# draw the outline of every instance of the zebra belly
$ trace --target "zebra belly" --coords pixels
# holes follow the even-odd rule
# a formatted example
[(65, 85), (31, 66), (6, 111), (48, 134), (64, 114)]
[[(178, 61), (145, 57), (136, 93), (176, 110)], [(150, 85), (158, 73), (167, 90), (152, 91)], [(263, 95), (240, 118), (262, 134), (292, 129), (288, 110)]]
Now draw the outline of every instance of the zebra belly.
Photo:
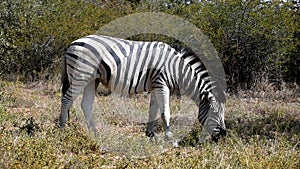
[(151, 82), (147, 74), (147, 71), (149, 75), (149, 72), (146, 70), (148, 69), (144, 69), (135, 72), (131, 74), (125, 74), (127, 73), (123, 70), (119, 71), (120, 74), (115, 74), (111, 76), (110, 86), (110, 90), (115, 93), (118, 93), (124, 95), (131, 95), (140, 93), (145, 92), (151, 90)]

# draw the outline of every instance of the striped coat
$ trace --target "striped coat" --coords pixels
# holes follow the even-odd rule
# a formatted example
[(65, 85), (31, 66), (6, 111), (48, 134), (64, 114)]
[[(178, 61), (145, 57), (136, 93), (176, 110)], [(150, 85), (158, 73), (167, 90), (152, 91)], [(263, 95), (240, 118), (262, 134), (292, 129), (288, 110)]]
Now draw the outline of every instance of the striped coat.
[(193, 55), (189, 55), (184, 52), (179, 52), (167, 44), (160, 42), (150, 42), (132, 41), (105, 36), (97, 35), (91, 35), (72, 42), (66, 52), (64, 68), (62, 79), (63, 84), (62, 93), (62, 103), (60, 119), (60, 126), (64, 128), (66, 120), (66, 115), (74, 99), (83, 91), (83, 95), (82, 108), (85, 114), (88, 126), (96, 131), (92, 115), (92, 106), (94, 101), (96, 88), (100, 82), (112, 91), (118, 93), (125, 95), (131, 95), (147, 91), (151, 92), (149, 119), (146, 134), (151, 137), (154, 136), (153, 127), (153, 122), (156, 117), (158, 111), (160, 111), (163, 117), (165, 133), (167, 138), (171, 138), (172, 136), (169, 124), (170, 117), (169, 98), (170, 92), (178, 90), (183, 94), (191, 98), (199, 108), (199, 120), (210, 134), (217, 131), (217, 135), (224, 133), (225, 129), (224, 118), (224, 108), (223, 103), (218, 102), (217, 98), (213, 95), (212, 90), (215, 86), (211, 80), (205, 67), (199, 59)]

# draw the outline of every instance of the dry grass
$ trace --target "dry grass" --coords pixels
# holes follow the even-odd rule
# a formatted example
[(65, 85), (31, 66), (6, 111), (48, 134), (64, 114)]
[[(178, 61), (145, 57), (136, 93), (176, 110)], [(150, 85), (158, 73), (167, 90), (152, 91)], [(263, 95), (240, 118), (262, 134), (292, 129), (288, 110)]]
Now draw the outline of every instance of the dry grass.
[[(208, 142), (202, 145), (188, 144), (179, 148), (173, 148), (161, 153), (161, 148), (158, 144), (145, 147), (145, 151), (159, 151), (151, 156), (140, 158), (133, 158), (120, 153), (132, 148), (141, 146), (141, 140), (144, 136), (145, 122), (147, 120), (148, 98), (144, 95), (125, 100), (115, 106), (112, 106), (115, 101), (112, 97), (99, 96), (99, 112), (104, 112), (101, 117), (106, 120), (98, 123), (107, 127), (102, 134), (104, 140), (94, 139), (87, 133), (80, 123), (81, 122), (77, 108), (73, 108), (71, 119), (64, 130), (60, 130), (56, 125), (60, 107), (59, 81), (47, 82), (39, 82), (35, 84), (26, 85), (21, 83), (15, 83), (0, 81), (0, 168), (174, 168), (273, 168), (300, 168), (300, 117), (299, 113), (300, 107), (300, 99), (296, 97), (289, 99), (278, 98), (274, 99), (230, 97), (226, 105), (226, 123), (228, 127), (228, 138), (216, 144)], [(119, 143), (115, 140), (117, 134), (126, 134), (129, 144)], [(103, 143), (114, 143), (108, 145), (119, 145), (118, 150), (111, 149), (108, 153), (104, 148)], [(175, 113), (183, 109), (175, 98), (172, 109)], [(126, 111), (132, 107), (142, 112), (139, 116), (136, 111), (128, 117)], [(194, 131), (189, 139), (190, 143), (197, 139), (195, 136), (200, 133)], [(132, 117), (136, 117), (136, 121), (131, 121)], [(122, 145), (131, 145), (126, 148)], [(132, 149), (132, 153), (138, 152)]]

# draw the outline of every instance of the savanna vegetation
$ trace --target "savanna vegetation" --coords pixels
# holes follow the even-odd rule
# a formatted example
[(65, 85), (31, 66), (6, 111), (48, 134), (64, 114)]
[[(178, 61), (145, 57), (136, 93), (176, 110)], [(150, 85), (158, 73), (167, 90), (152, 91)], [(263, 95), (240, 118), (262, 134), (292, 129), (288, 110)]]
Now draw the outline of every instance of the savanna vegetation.
[(21, 1), (3, 0), (0, 5), (1, 29), (0, 40), (1, 44), (0, 53), (1, 59), (0, 63), (1, 67), (0, 76), (7, 79), (18, 79), (29, 81), (56, 76), (59, 72), (61, 59), (66, 48), (71, 41), (96, 32), (99, 28), (113, 20), (132, 13), (151, 11), (159, 11), (178, 16), (192, 23), (202, 30), (209, 38), (217, 50), (223, 62), (229, 87), (233, 90), (238, 88), (249, 89), (262, 81), (279, 85), (283, 82), (300, 83), (299, 78), (299, 1), (261, 1), (257, 0), (249, 1), (234, 0), (218, 1), (163, 1), (126, 1), (122, 0), (110, 1), (39, 1), (29, 0)]
[[(156, 1), (138, 0), (89, 1), (79, 0), (50, 0), (2, 0), (0, 4), (0, 141), (0, 168), (188, 168), (300, 168), (300, 91), (299, 87), (300, 79), (300, 2), (295, 0), (272, 0), (268, 1), (252, 0), (199, 1), (161, 0)], [(226, 104), (226, 124), (228, 128), (228, 137), (218, 143), (209, 142), (199, 145), (196, 140), (199, 133), (196, 129), (191, 133), (184, 146), (143, 158), (131, 158), (115, 152), (106, 152), (96, 140), (91, 139), (89, 135), (72, 115), (75, 110), (73, 109), (67, 127), (61, 131), (57, 126), (57, 120), (60, 104), (60, 67), (63, 54), (69, 43), (76, 39), (96, 32), (102, 26), (116, 19), (129, 14), (149, 11), (155, 12), (159, 11), (178, 16), (192, 23), (202, 30), (209, 38), (215, 47), (222, 61), (225, 70), (228, 89), (228, 100)], [(131, 125), (136, 129), (123, 131), (133, 135), (144, 133), (145, 124), (133, 124), (123, 118), (116, 117), (110, 100), (106, 99), (107, 91), (100, 89), (98, 97), (101, 101), (102, 111), (111, 118), (110, 122), (121, 129)], [(142, 35), (128, 38), (142, 40), (152, 39), (165, 41), (173, 43), (178, 42), (156, 35)], [(147, 99), (139, 98), (139, 105), (147, 108)], [(133, 99), (132, 104), (138, 101)]]
[[(286, 168), (295, 169), (300, 167), (300, 150), (300, 126), (299, 99), (289, 101), (269, 96), (270, 99), (229, 97), (226, 106), (226, 112), (227, 138), (217, 143), (209, 142), (197, 145), (197, 138), (200, 133), (197, 129), (190, 131), (189, 135), (185, 140), (185, 145), (165, 151), (159, 151), (148, 156), (133, 157), (124, 155), (129, 151), (134, 151), (134, 145), (139, 145), (139, 141), (134, 139), (144, 135), (146, 123), (134, 124), (128, 116), (128, 112), (122, 112), (123, 117), (116, 115), (116, 109), (111, 100), (103, 96), (98, 96), (103, 116), (108, 122), (107, 126), (113, 126), (121, 131), (122, 135), (127, 134), (130, 138), (129, 143), (132, 149), (117, 151), (108, 151), (103, 148), (103, 143), (117, 145), (115, 137), (109, 137), (114, 135), (114, 130), (106, 132), (109, 136), (104, 140), (94, 140), (83, 127), (72, 109), (71, 116), (64, 131), (58, 128), (57, 123), (60, 101), (59, 80), (49, 82), (41, 82), (26, 84), (19, 82), (15, 83), (1, 81), (0, 86), (1, 91), (0, 98), (0, 168), (129, 168), (226, 168), (273, 168)], [(139, 106), (148, 107), (147, 99), (139, 98), (126, 104), (139, 104)], [(177, 103), (171, 102), (173, 108)], [(160, 146), (155, 144), (152, 148), (156, 148)], [(146, 117), (146, 112), (140, 112)], [(149, 151), (143, 149), (136, 150)]]

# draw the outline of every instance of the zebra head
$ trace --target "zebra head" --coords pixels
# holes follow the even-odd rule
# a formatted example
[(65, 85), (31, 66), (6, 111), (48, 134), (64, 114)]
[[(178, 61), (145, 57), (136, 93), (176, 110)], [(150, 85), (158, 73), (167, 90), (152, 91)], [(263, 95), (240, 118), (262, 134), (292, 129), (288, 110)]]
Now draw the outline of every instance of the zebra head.
[(226, 137), (226, 129), (224, 119), (224, 113), (225, 109), (224, 106), (224, 102), (219, 99), (219, 101), (211, 92), (205, 91), (201, 94), (201, 101), (200, 99), (198, 118), (199, 122), (202, 124), (203, 128), (200, 140), (200, 142), (206, 141), (205, 140), (210, 136), (213, 141), (216, 142), (222, 137)]

